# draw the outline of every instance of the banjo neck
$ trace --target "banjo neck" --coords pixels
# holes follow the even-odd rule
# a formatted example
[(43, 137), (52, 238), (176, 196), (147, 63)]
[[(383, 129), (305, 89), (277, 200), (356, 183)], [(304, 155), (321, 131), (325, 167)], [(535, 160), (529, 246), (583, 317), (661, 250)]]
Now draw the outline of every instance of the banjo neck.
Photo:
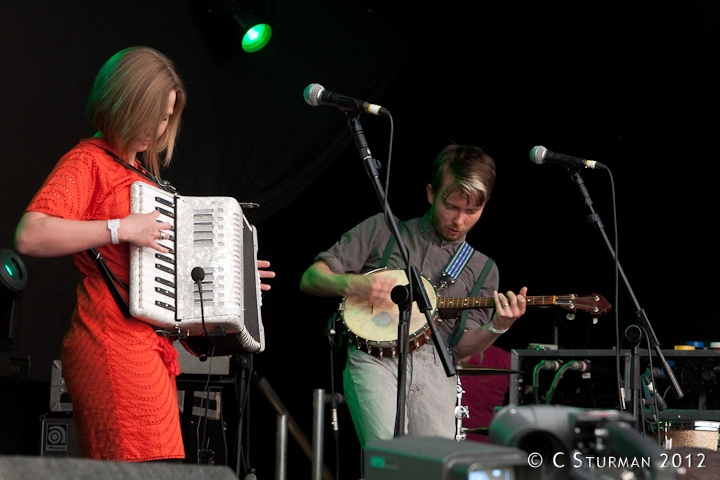
[[(482, 308), (494, 308), (494, 297), (439, 297), (437, 303), (437, 309), (451, 309), (456, 310)], [(526, 296), (526, 301), (528, 306), (540, 306), (557, 305), (559, 297), (564, 302), (572, 300), (575, 296), (558, 297), (557, 295), (547, 295), (543, 296)]]
[[(578, 296), (574, 294), (558, 295), (526, 296), (526, 306), (558, 306), (571, 311), (581, 310), (589, 313), (595, 317), (602, 315), (611, 309), (610, 305), (602, 296), (595, 294), (588, 296)], [(437, 309), (443, 318), (456, 315), (459, 311), (467, 309), (494, 308), (494, 297), (441, 297), (437, 299)]]

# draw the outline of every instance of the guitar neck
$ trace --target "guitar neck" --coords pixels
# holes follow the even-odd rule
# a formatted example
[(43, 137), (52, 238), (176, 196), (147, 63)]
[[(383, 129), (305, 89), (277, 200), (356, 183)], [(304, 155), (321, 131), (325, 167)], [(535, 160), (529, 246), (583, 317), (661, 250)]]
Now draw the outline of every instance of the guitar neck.
[[(463, 309), (490, 308), (494, 307), (494, 297), (438, 297), (437, 309), (451, 309), (456, 310)], [(526, 296), (526, 306), (547, 306), (557, 305), (558, 301), (558, 296), (554, 295), (546, 296)]]

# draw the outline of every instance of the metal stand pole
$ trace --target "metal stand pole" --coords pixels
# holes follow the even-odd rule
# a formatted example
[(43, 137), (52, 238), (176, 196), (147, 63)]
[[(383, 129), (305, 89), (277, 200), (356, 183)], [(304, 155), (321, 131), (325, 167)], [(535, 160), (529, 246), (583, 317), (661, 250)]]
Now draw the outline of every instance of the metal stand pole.
[(288, 414), (283, 413), (277, 414), (276, 441), (276, 480), (286, 480), (287, 460)]
[(315, 389), (313, 392), (313, 422), (312, 443), (313, 447), (312, 464), (312, 480), (321, 480), (322, 476), (323, 455), (324, 443), (324, 422), (325, 400), (325, 393), (323, 389)]
[[(312, 448), (309, 442), (277, 394), (266, 379), (256, 371), (253, 371), (252, 378), (254, 383), (265, 397), (278, 415), (285, 415), (287, 423), (285, 429), (295, 440), (306, 456), (312, 460)], [(323, 465), (322, 470), (323, 474), (322, 478), (325, 480), (334, 480), (333, 474)]]

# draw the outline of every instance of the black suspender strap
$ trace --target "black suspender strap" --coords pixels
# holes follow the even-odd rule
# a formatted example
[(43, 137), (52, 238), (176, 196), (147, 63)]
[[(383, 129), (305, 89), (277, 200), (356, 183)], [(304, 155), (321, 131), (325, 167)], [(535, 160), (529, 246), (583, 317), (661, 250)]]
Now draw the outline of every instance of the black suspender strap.
[[(459, 320), (455, 330), (448, 339), (448, 345), (452, 347), (458, 343), (465, 330), (468, 315), (471, 312), (467, 309), (462, 311)], [(473, 297), (478, 295), (484, 284), (495, 261), (489, 258), (475, 284), (469, 296)]]

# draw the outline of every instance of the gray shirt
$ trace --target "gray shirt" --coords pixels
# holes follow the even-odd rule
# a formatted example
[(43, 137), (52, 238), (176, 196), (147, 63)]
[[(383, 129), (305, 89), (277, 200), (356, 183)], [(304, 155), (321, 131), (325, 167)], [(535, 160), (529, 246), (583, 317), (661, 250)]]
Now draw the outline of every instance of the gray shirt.
[[(467, 297), (471, 292), (483, 268), (488, 260), (487, 256), (477, 251), (473, 255), (454, 283), (440, 289), (443, 271), (450, 261), (458, 246), (463, 242), (464, 238), (452, 242), (442, 239), (435, 230), (428, 211), (422, 218), (417, 218), (404, 222), (400, 230), (404, 242), (408, 249), (411, 261), (430, 282), (434, 286), (438, 297)], [(380, 267), (382, 258), (392, 234), (386, 224), (384, 214), (378, 214), (365, 220), (347, 232), (328, 250), (317, 255), (316, 260), (323, 260), (335, 274), (366, 273)], [(468, 316), (466, 328), (470, 329), (479, 327), (491, 321), (492, 309), (473, 309)], [(499, 285), (499, 271), (494, 264), (478, 296), (490, 298)], [(404, 269), (405, 265), (399, 249), (396, 244), (387, 264), (388, 269)], [(455, 319), (446, 319), (439, 328), (447, 338), (455, 324)]]

